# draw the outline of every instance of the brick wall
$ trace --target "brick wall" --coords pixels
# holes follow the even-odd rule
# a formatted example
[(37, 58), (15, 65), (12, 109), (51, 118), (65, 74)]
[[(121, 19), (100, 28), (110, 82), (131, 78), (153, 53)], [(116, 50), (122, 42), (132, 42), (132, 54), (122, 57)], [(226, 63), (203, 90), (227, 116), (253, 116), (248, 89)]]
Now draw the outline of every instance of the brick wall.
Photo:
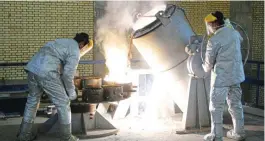
[(264, 61), (264, 1), (253, 1), (252, 4), (252, 17), (253, 29), (252, 36), (253, 40), (252, 49), (252, 59), (255, 60)]
[[(248, 34), (250, 41), (250, 49), (249, 60), (263, 61), (264, 57), (264, 23), (264, 2), (258, 1), (234, 1), (230, 3), (230, 19), (240, 24)], [(242, 84), (243, 93), (244, 101), (248, 104), (253, 106), (256, 102), (256, 96), (257, 86), (248, 84)], [(257, 78), (257, 65), (255, 64), (246, 64), (244, 68), (246, 77), (255, 78), (253, 79)], [(260, 87), (259, 90), (259, 104), (257, 105), (261, 106), (264, 105), (264, 87)], [(246, 44), (246, 39), (242, 47), (247, 47)], [(263, 78), (263, 70), (261, 73), (261, 78)], [(263, 64), (262, 66), (262, 71), (263, 69)]]
[[(62, 2), (20, 1), (15, 2), (1, 1), (0, 4), (0, 62), (27, 62), (34, 54), (43, 45), (48, 41), (53, 40), (57, 38), (73, 38), (77, 32), (87, 32), (93, 39), (93, 30), (94, 8), (93, 1), (77, 2)], [(0, 68), (0, 77), (7, 79), (25, 79), (25, 74), (22, 67), (9, 67), (7, 68)], [(78, 69), (81, 75), (91, 75), (93, 72), (93, 65), (79, 65)], [(93, 53), (89, 53), (80, 59), (93, 60)]]
[[(252, 51), (251, 58), (252, 60), (263, 61), (264, 61), (264, 1), (252, 1), (252, 27), (253, 25), (252, 34), (252, 39), (253, 41), (251, 47)], [(261, 86), (259, 90), (259, 102), (258, 106), (264, 106), (264, 86)], [(251, 94), (251, 102), (254, 103), (256, 102), (256, 91), (257, 87), (253, 85), (251, 85), (249, 90)], [(252, 76), (256, 77), (256, 71), (257, 67), (256, 65), (252, 65), (252, 71), (253, 69)], [(264, 65), (261, 65), (261, 79), (264, 78)]]

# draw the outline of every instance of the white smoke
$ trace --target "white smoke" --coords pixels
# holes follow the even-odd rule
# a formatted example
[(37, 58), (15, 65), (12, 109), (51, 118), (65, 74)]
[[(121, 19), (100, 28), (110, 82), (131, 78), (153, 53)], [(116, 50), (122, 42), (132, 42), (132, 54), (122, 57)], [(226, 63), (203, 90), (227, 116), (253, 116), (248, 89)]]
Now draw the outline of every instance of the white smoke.
[[(165, 1), (158, 1), (154, 2), (150, 1), (146, 2), (136, 1), (107, 1), (104, 10), (105, 13), (103, 17), (97, 20), (96, 38), (96, 42), (100, 48), (100, 49), (104, 55), (106, 60), (106, 64), (109, 70), (113, 72), (116, 71), (117, 74), (120, 74), (125, 71), (128, 65), (128, 60), (129, 47), (130, 35), (137, 13), (144, 13), (150, 10), (154, 7), (160, 5), (165, 5)], [(118, 62), (114, 65), (115, 61), (119, 61)]]
[(151, 2), (153, 1), (148, 2), (132, 1), (107, 1), (104, 9), (105, 13), (103, 17), (97, 20), (97, 41), (104, 41), (105, 36), (108, 36), (104, 33), (107, 31), (105, 30), (110, 31), (120, 35), (124, 35), (131, 28), (134, 23), (135, 15), (142, 12), (143, 13), (152, 9), (152, 7), (155, 7), (159, 5), (165, 5), (164, 1)]
[[(105, 80), (113, 82), (123, 83), (132, 82), (127, 74), (128, 70), (128, 59), (130, 36), (134, 24), (136, 21), (136, 15), (145, 13), (153, 9), (161, 6), (165, 6), (166, 1), (159, 1), (155, 2), (151, 1), (144, 2), (136, 1), (125, 2), (127, 1), (110, 1), (106, 2), (105, 13), (103, 17), (97, 20), (96, 38), (96, 42), (101, 49), (105, 57), (109, 73), (105, 78)], [(165, 81), (160, 76), (156, 77), (151, 91), (147, 99), (150, 101), (146, 101), (146, 108), (142, 124), (144, 128), (148, 127), (160, 129), (160, 126), (153, 121), (157, 118), (165, 119), (165, 117), (169, 117), (173, 110), (174, 109), (167, 105), (170, 105), (172, 101), (167, 95), (161, 95), (164, 91), (161, 86), (163, 86)]]

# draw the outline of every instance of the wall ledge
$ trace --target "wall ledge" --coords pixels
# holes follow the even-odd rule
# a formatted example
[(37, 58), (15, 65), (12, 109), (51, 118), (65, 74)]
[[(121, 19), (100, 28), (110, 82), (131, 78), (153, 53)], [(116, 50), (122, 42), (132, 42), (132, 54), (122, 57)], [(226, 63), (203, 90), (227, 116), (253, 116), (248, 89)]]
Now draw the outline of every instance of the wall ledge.
[(264, 117), (264, 110), (257, 108), (250, 107), (248, 106), (244, 106), (243, 104), (244, 113), (245, 113), (257, 116)]

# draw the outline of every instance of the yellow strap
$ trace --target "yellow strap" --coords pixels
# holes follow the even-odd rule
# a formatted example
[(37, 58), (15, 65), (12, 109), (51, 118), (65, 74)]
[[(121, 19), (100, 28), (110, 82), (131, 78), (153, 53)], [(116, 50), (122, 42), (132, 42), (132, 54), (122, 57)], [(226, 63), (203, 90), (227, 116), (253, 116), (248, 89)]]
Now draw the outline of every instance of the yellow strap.
[(205, 22), (212, 22), (216, 20), (217, 20), (217, 18), (211, 14), (208, 14), (205, 18)]

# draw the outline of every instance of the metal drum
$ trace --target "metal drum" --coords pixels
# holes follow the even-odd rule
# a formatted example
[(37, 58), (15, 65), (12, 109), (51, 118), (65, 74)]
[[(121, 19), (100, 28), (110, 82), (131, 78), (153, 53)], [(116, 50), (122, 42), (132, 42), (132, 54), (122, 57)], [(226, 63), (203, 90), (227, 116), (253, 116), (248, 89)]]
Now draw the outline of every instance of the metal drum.
[(82, 80), (82, 84), (83, 88), (101, 88), (102, 84), (102, 78), (98, 77), (83, 77)]
[(187, 60), (189, 56), (185, 51), (185, 46), (189, 44), (189, 40), (192, 35), (195, 35), (185, 15), (185, 11), (181, 8), (174, 5), (167, 5), (152, 10), (144, 14), (138, 19), (133, 27), (134, 31), (133, 36), (133, 43), (138, 50), (149, 65), (154, 71), (164, 76), (160, 78), (165, 78), (164, 82), (169, 86), (164, 90), (168, 90), (172, 97), (172, 98), (182, 111), (186, 110), (188, 99), (188, 93), (189, 77), (187, 67)]
[(103, 89), (101, 88), (84, 88), (82, 92), (82, 100), (83, 102), (92, 103), (99, 103), (104, 101), (103, 93)]
[(77, 76), (78, 77), (74, 77), (74, 84), (76, 88), (76, 89), (81, 90), (82, 90), (82, 85), (81, 84), (82, 78)]
[(135, 90), (134, 89), (135, 86), (132, 85), (132, 83), (124, 83), (122, 84), (118, 84), (121, 85), (123, 88), (123, 99), (125, 99), (130, 98), (132, 93), (137, 91)]
[(119, 85), (104, 85), (102, 86), (104, 90), (104, 100), (110, 102), (119, 101), (123, 99), (123, 87)]

